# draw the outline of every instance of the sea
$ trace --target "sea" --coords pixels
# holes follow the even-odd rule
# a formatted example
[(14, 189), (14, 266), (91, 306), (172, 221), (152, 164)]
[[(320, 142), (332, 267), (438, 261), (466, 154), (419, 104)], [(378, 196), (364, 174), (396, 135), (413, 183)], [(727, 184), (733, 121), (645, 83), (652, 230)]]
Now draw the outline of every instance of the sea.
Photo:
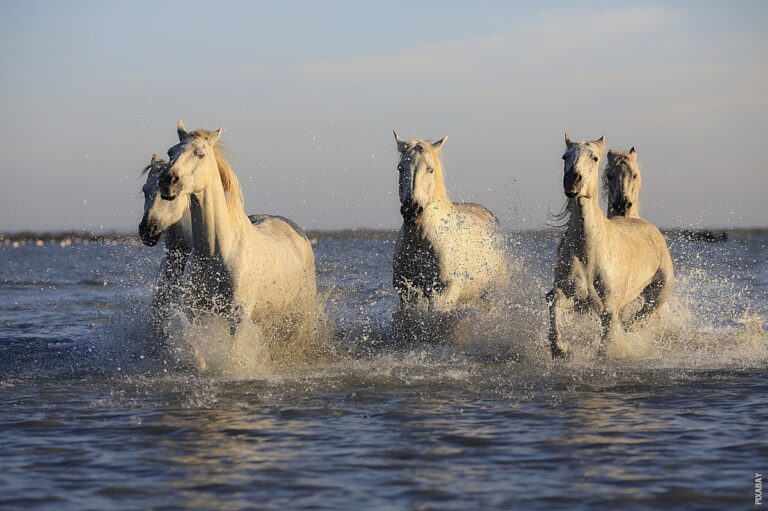
[(601, 359), (598, 355), (599, 320), (593, 315), (567, 314), (562, 329), (575, 354), (566, 362), (552, 362), (548, 348), (545, 294), (551, 287), (557, 233), (516, 232), (505, 235), (511, 282), (480, 306), (459, 311), (450, 326), (429, 337), (395, 335), (394, 319), (399, 303), (392, 286), (393, 235), (362, 231), (314, 237), (321, 313), (311, 338), (278, 347), (254, 327), (248, 326), (241, 347), (233, 347), (228, 326), (218, 318), (191, 315), (179, 304), (160, 330), (152, 320), (151, 306), (163, 257), (163, 246), (145, 247), (132, 238), (44, 238), (0, 241), (0, 509), (41, 510), (109, 509), (322, 510), (754, 509), (758, 493), (756, 480), (768, 471), (768, 235), (765, 231), (737, 231), (721, 237), (669, 235), (676, 274), (674, 295), (657, 319), (621, 333)]

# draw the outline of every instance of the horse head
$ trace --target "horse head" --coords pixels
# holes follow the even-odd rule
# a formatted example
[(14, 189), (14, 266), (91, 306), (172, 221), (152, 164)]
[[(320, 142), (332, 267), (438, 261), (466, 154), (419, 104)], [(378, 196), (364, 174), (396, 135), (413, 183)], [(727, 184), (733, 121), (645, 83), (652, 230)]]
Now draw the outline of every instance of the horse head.
[(562, 157), (564, 165), (563, 189), (566, 196), (570, 199), (581, 197), (597, 198), (598, 182), (600, 162), (605, 152), (605, 141), (603, 136), (594, 141), (574, 142), (567, 133), (565, 136), (566, 150)]
[(607, 162), (603, 178), (603, 187), (607, 196), (609, 216), (634, 216), (639, 206), (639, 196), (642, 179), (636, 151), (633, 147), (628, 151), (609, 150), (607, 154)]
[(180, 142), (169, 149), (168, 154), (170, 160), (165, 171), (160, 176), (160, 191), (163, 199), (171, 201), (180, 195), (187, 195), (201, 192), (208, 187), (218, 168), (214, 148), (222, 132), (221, 128), (215, 131), (198, 130), (190, 132), (187, 131), (182, 121), (178, 121), (177, 132)]
[(146, 181), (142, 188), (144, 196), (144, 214), (138, 229), (141, 240), (146, 246), (153, 246), (157, 244), (163, 232), (180, 221), (187, 209), (187, 201), (183, 200), (170, 201), (161, 199), (159, 179), (168, 166), (168, 161), (154, 154), (149, 165), (144, 170), (147, 176)]
[(401, 205), (401, 213), (405, 221), (412, 221), (419, 217), (427, 206), (439, 200), (447, 200), (447, 193), (445, 187), (441, 159), (441, 150), (448, 137), (445, 137), (435, 142), (417, 139), (404, 140), (394, 133), (400, 157), (397, 168), (399, 173), (399, 193)]

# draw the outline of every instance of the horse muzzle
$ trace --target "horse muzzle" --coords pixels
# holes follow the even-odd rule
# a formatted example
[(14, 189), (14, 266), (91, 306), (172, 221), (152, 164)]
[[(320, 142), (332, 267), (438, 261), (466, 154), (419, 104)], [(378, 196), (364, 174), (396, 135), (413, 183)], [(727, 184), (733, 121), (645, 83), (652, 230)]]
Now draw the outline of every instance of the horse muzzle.
[(401, 205), (400, 211), (403, 218), (408, 221), (412, 221), (418, 218), (423, 212), (423, 206), (416, 204), (407, 205)]
[(611, 205), (612, 207), (618, 214), (623, 215), (627, 213), (629, 209), (634, 205), (627, 197), (623, 197), (620, 201), (614, 201)]
[(139, 235), (141, 240), (144, 245), (149, 246), (155, 246), (159, 241), (161, 234), (161, 232), (155, 224), (149, 224), (146, 219), (142, 219), (138, 229)]
[(565, 174), (563, 180), (563, 187), (566, 197), (572, 198), (578, 195), (578, 190), (580, 183), (581, 185), (582, 178), (581, 174), (572, 171)]

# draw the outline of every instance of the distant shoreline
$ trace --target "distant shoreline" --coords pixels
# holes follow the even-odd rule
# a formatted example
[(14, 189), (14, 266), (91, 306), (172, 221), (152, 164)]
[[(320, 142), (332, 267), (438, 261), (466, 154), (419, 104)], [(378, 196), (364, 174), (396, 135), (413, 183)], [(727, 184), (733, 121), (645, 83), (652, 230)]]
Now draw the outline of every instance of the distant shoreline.
[[(113, 231), (101, 233), (95, 233), (88, 231), (70, 231), (43, 232), (24, 231), (0, 233), (0, 246), (15, 244), (23, 245), (30, 244), (42, 245), (49, 244), (63, 245), (100, 242), (112, 243), (117, 242), (139, 243), (137, 233)], [(702, 229), (690, 229), (676, 228), (662, 229), (663, 234), (671, 238), (683, 237), (695, 241), (702, 241), (713, 242), (724, 241), (730, 238), (748, 238), (754, 236), (768, 236), (768, 227), (761, 228)], [(397, 230), (375, 229), (359, 229), (327, 230), (307, 231), (309, 239), (318, 240), (364, 239), (373, 240), (395, 240), (397, 236)], [(534, 237), (555, 238), (563, 232), (555, 228), (548, 229), (516, 230), (508, 231), (509, 234), (517, 234)]]

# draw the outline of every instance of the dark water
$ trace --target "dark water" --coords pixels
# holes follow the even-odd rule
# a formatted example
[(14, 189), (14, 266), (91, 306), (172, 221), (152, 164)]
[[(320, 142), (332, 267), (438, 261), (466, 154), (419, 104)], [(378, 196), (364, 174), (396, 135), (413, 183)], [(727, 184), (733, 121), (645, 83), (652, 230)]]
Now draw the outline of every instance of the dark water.
[[(576, 354), (571, 364), (551, 364), (546, 352), (543, 296), (549, 280), (554, 240), (515, 236), (509, 245), (515, 278), (509, 290), (488, 310), (466, 317), (453, 336), (439, 343), (392, 346), (389, 336), (391, 313), (397, 303), (390, 288), (392, 243), (366, 240), (319, 241), (316, 251), (327, 316), (325, 343), (300, 363), (255, 350), (251, 361), (223, 359), (202, 375), (185, 362), (184, 342), (171, 350), (159, 349), (145, 318), (161, 251), (125, 244), (0, 247), (0, 508), (17, 509), (450, 509), (647, 509), (745, 509), (753, 507), (755, 472), (768, 472), (768, 369), (768, 338), (764, 331), (768, 308), (768, 238), (754, 236), (733, 238), (724, 243), (671, 243), (680, 282), (663, 324), (644, 332), (631, 332), (612, 346), (605, 362), (594, 359), (595, 320), (575, 317), (567, 326)], [(223, 351), (222, 331), (214, 323), (181, 332), (185, 343)]]

